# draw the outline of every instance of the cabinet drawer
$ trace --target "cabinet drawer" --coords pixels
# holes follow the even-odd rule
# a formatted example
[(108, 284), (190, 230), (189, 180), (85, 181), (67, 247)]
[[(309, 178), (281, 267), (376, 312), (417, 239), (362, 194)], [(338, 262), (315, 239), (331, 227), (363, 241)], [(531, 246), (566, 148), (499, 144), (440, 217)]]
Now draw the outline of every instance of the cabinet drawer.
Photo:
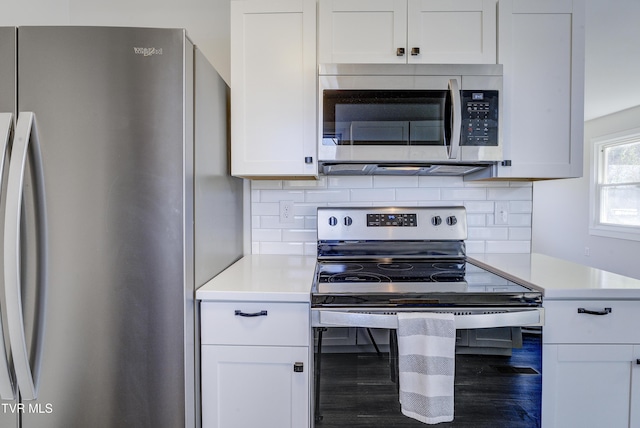
[[(243, 302), (202, 302), (201, 307), (201, 344), (236, 345), (302, 346), (309, 346), (310, 326), (309, 322), (310, 312), (309, 305), (301, 303)], [(248, 316), (236, 315), (236, 310), (243, 314), (260, 314), (255, 316)]]
[[(635, 327), (640, 324), (640, 301), (597, 301), (544, 301), (545, 313), (545, 325), (543, 329), (543, 343), (640, 343), (640, 330)], [(606, 308), (610, 308), (610, 312), (603, 315), (590, 314), (586, 311), (600, 312), (609, 310)], [(580, 313), (579, 309), (586, 310)]]

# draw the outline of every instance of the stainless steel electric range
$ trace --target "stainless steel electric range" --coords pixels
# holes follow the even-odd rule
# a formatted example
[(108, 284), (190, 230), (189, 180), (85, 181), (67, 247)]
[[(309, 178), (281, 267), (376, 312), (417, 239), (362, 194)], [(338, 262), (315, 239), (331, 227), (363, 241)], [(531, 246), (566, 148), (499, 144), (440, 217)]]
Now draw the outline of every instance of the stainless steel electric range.
[(317, 208), (318, 257), (312, 293), (312, 322), (315, 327), (346, 326), (396, 328), (398, 311), (427, 311), (454, 312), (458, 329), (509, 326), (539, 326), (543, 324), (542, 295), (540, 291), (518, 285), (469, 263), (466, 258), (465, 241), (467, 237), (466, 211), (463, 206), (448, 207), (377, 207)]
[[(411, 426), (389, 400), (372, 405), (385, 381), (366, 378), (357, 382), (357, 395), (352, 400), (327, 405), (327, 394), (323, 395), (325, 419), (321, 413), (321, 387), (323, 332), (330, 330), (334, 332), (345, 331), (339, 327), (364, 328), (379, 356), (383, 356), (371, 333), (372, 329), (389, 329), (389, 368), (391, 380), (397, 386), (397, 314), (404, 311), (421, 312), (433, 311), (454, 313), (456, 329), (474, 332), (492, 330), (521, 332), (517, 327), (538, 327), (544, 324), (541, 292), (512, 282), (472, 264), (466, 258), (467, 221), (465, 208), (460, 206), (444, 207), (320, 207), (317, 213), (317, 261), (312, 293), (311, 317), (316, 339), (315, 366), (315, 423), (326, 427), (343, 426), (344, 419), (334, 419), (342, 406), (349, 415), (349, 426), (368, 426), (372, 420), (383, 421), (384, 426)], [(467, 427), (475, 425), (475, 414), (467, 408), (456, 408), (457, 426)], [(492, 426), (513, 426), (507, 412), (499, 412), (491, 420)], [(533, 420), (539, 420), (540, 396), (531, 394)], [(477, 375), (472, 380), (456, 373), (456, 379), (464, 385), (482, 384)], [(334, 370), (322, 375), (325, 382), (339, 376)], [(503, 403), (513, 403), (505, 392), (499, 392)], [(471, 388), (471, 395), (482, 395), (482, 391)], [(361, 372), (371, 373), (368, 367)], [(353, 425), (355, 419), (363, 423)], [(356, 369), (357, 377), (362, 370)], [(465, 390), (462, 396), (470, 394)]]

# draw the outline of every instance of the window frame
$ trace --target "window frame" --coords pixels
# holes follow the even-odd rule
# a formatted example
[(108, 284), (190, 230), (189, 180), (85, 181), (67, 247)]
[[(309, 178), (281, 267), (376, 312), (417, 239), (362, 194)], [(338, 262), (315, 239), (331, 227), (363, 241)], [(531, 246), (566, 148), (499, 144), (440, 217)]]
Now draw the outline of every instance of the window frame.
[(602, 223), (600, 220), (601, 206), (601, 194), (602, 180), (604, 176), (604, 157), (601, 153), (605, 147), (640, 142), (640, 127), (592, 139), (592, 158), (590, 192), (590, 211), (589, 234), (599, 236), (620, 239), (640, 241), (640, 226), (626, 225), (616, 225), (608, 223)]

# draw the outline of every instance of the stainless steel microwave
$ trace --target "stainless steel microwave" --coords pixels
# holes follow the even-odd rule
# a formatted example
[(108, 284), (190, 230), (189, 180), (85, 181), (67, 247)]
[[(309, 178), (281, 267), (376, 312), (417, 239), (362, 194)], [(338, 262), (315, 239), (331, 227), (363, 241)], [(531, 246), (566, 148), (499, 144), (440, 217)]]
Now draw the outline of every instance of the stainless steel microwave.
[(502, 159), (501, 107), (502, 103), (502, 65), (358, 64), (324, 64), (319, 66), (319, 138), (318, 157), (321, 174), (380, 174), (385, 173), (462, 175), (489, 166)]

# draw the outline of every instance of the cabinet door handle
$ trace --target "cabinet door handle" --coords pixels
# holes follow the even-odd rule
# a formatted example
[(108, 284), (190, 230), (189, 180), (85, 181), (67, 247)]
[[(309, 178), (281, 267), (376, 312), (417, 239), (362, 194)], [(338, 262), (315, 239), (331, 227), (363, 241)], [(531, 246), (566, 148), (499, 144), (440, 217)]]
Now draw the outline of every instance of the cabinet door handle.
[(637, 365), (640, 365), (640, 359), (637, 359), (636, 362)]
[(420, 48), (418, 47), (413, 47), (411, 50), (411, 54), (412, 56), (416, 56), (420, 55)]
[(405, 55), (405, 48), (401, 47), (399, 48), (397, 48), (396, 53), (397, 56), (400, 57)]
[(584, 308), (578, 308), (578, 313), (581, 313), (593, 315), (606, 315), (612, 312), (612, 308), (606, 308), (605, 307), (603, 311), (596, 311), (588, 310)]
[(243, 312), (240, 310), (235, 310), (235, 315), (238, 316), (246, 317), (250, 317), (267, 316), (267, 311), (265, 310), (263, 310), (259, 312), (251, 313), (247, 313)]

